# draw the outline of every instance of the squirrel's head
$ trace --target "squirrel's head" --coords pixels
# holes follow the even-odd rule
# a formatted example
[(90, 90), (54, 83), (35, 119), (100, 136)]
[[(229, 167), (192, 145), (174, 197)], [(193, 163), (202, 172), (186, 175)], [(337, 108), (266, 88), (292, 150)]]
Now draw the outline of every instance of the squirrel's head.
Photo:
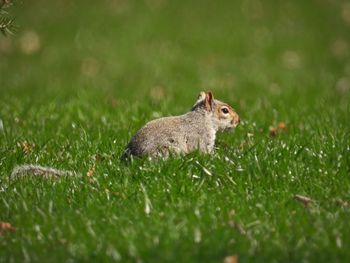
[(218, 100), (214, 99), (212, 92), (208, 91), (209, 92), (205, 92), (201, 91), (196, 102), (192, 109), (194, 111), (203, 111), (211, 115), (213, 119), (215, 126), (217, 126), (218, 130), (227, 130), (235, 128), (240, 122), (240, 117), (231, 106), (225, 103)]

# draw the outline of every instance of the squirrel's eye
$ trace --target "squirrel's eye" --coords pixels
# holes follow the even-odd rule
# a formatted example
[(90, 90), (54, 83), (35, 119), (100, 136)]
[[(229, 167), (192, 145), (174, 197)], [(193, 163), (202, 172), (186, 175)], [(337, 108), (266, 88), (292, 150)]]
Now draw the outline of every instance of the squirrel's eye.
[(221, 111), (225, 114), (229, 113), (229, 110), (226, 108), (222, 108)]

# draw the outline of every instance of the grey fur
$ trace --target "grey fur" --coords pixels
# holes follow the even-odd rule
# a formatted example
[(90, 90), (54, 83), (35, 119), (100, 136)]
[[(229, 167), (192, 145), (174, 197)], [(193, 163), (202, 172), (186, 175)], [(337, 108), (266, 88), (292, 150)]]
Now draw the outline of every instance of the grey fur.
[[(222, 130), (231, 129), (235, 127), (238, 123), (233, 124), (233, 120), (229, 118), (224, 120), (219, 118), (217, 114), (217, 107), (225, 105), (231, 109), (228, 105), (220, 101), (212, 99), (206, 105), (206, 93), (201, 92), (199, 98), (191, 111), (183, 115), (171, 117), (165, 117), (151, 121), (141, 128), (131, 140), (127, 146), (121, 159), (124, 160), (131, 156), (140, 157), (147, 155), (153, 157), (168, 157), (170, 153), (181, 154), (186, 154), (196, 150), (206, 154), (211, 154), (214, 150), (215, 140), (217, 131)], [(232, 110), (231, 115), (237, 118), (238, 122), (240, 117)]]
[(19, 165), (21, 166), (16, 166), (13, 170), (11, 174), (11, 179), (13, 179), (27, 175), (32, 175), (46, 177), (55, 177), (70, 176), (74, 176), (77, 174), (74, 172), (62, 170), (58, 170), (50, 167), (45, 167), (37, 165)]

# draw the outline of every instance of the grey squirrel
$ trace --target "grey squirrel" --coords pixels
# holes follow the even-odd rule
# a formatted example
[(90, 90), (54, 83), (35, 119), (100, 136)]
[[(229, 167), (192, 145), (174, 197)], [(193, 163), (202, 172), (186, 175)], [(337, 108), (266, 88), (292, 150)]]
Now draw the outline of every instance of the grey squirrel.
[(157, 158), (160, 157), (168, 157), (170, 153), (181, 154), (186, 154), (196, 150), (206, 154), (211, 154), (214, 150), (215, 139), (217, 131), (221, 131), (233, 129), (240, 123), (240, 119), (238, 115), (231, 106), (214, 98), (212, 92), (200, 92), (198, 98), (191, 111), (183, 115), (177, 116), (160, 118), (149, 122), (138, 131), (128, 144), (121, 159), (126, 159), (131, 156), (141, 157), (145, 155)]
[[(207, 155), (213, 153), (214, 149), (216, 134), (219, 131), (233, 130), (240, 122), (239, 116), (231, 106), (214, 98), (212, 92), (200, 92), (196, 102), (190, 111), (184, 115), (160, 118), (149, 122), (138, 131), (128, 144), (120, 160), (128, 160), (131, 156), (138, 157), (149, 156), (153, 158), (167, 158), (171, 154), (186, 154), (196, 150)], [(10, 177), (13, 178), (29, 174), (54, 177), (69, 176), (77, 175), (75, 172), (59, 170), (48, 167), (36, 165), (22, 165), (14, 168)]]

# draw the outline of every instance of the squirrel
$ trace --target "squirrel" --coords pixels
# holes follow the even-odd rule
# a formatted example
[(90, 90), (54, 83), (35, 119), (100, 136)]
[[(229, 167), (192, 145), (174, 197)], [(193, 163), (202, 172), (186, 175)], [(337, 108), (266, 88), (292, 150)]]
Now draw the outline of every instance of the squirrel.
[(233, 130), (240, 122), (240, 118), (233, 108), (227, 104), (218, 100), (214, 99), (212, 92), (205, 92), (201, 91), (197, 100), (190, 112), (183, 115), (160, 118), (149, 122), (138, 131), (128, 144), (121, 159), (126, 160), (131, 156), (140, 157), (147, 155), (151, 157), (157, 158), (161, 157), (166, 158), (172, 153), (179, 154), (186, 154), (196, 150), (207, 155), (213, 153), (216, 135), (217, 131)]
[[(164, 117), (150, 121), (140, 129), (127, 145), (121, 158), (122, 162), (133, 157), (139, 157), (148, 156), (155, 159), (162, 158), (167, 158), (172, 154), (186, 154), (196, 150), (205, 154), (212, 154), (214, 150), (216, 135), (217, 131), (226, 131), (234, 129), (240, 122), (240, 117), (231, 106), (221, 101), (214, 99), (212, 92), (205, 92), (201, 91), (197, 100), (189, 112), (179, 116)], [(11, 178), (15, 178), (29, 174), (47, 177), (52, 177), (73, 176), (78, 174), (74, 172), (54, 169), (50, 167), (45, 167), (37, 165), (22, 165), (14, 168), (11, 174)]]

